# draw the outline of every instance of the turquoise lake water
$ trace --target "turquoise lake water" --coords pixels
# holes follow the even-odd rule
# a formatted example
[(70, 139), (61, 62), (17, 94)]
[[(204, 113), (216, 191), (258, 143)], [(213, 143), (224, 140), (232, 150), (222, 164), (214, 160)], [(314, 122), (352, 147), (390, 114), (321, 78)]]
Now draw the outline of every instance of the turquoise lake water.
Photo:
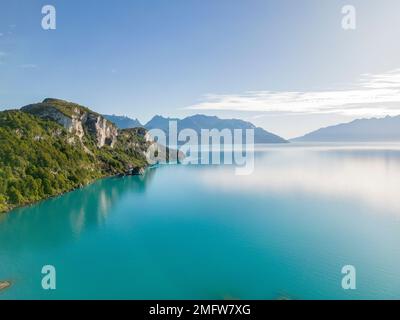
[[(236, 176), (232, 166), (202, 166), (168, 165), (148, 170), (144, 177), (109, 178), (99, 181), (84, 189), (0, 216), (0, 280), (11, 280), (12, 287), (0, 293), (0, 299), (227, 299), (276, 299), (284, 297), (295, 299), (400, 299), (400, 145), (361, 146), (313, 145), (258, 146), (256, 154), (254, 174), (247, 176)], [(341, 268), (346, 265), (354, 265), (357, 271), (357, 290), (344, 291), (341, 286)], [(43, 265), (54, 265), (57, 272), (57, 290), (45, 291), (41, 286)]]

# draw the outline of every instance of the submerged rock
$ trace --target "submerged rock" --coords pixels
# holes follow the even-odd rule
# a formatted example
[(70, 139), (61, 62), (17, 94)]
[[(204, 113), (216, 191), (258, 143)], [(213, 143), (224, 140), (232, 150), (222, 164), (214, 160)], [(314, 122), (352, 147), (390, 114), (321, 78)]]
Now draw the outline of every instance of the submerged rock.
[(293, 297), (287, 294), (282, 294), (278, 296), (275, 300), (286, 301), (296, 300)]
[(10, 287), (11, 286), (11, 282), (9, 281), (0, 281), (0, 291), (4, 290)]

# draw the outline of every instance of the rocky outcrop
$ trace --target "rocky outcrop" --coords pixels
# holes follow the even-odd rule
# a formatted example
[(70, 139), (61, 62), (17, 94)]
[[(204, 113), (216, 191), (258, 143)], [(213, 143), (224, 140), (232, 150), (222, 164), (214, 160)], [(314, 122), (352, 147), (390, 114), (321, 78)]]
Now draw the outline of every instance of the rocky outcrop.
[[(97, 113), (80, 105), (56, 99), (45, 99), (43, 102), (29, 105), (19, 110), (0, 111), (0, 150), (7, 150), (2, 153), (8, 155), (0, 159), (5, 188), (0, 188), (0, 213), (8, 211), (17, 207), (30, 204), (42, 199), (46, 199), (84, 186), (99, 178), (129, 174), (134, 175), (143, 174), (145, 169), (151, 164), (177, 162), (183, 157), (182, 152), (172, 151), (153, 140), (146, 129), (140, 128), (118, 130), (115, 125)], [(0, 287), (5, 288), (11, 285), (7, 282), (2, 282)], [(39, 183), (42, 187), (40, 198), (38, 194)], [(37, 179), (41, 181), (36, 184)]]
[(154, 164), (173, 163), (180, 163), (185, 157), (185, 155), (180, 151), (166, 147), (156, 142), (153, 142), (147, 149), (145, 153), (146, 158), (148, 163), (154, 165)]
[(43, 119), (55, 121), (64, 127), (68, 132), (73, 133), (81, 139), (84, 135), (84, 131), (82, 123), (83, 115), (80, 115), (78, 109), (73, 109), (70, 116), (69, 114), (68, 116), (55, 107), (49, 104), (43, 103), (38, 104), (33, 104), (23, 107), (21, 110), (25, 112), (30, 113), (39, 117)]
[(9, 281), (0, 281), (0, 291), (4, 290), (10, 287), (11, 286), (11, 282)]
[[(181, 152), (171, 151), (166, 147), (155, 142), (146, 129), (142, 127), (118, 130), (116, 126), (101, 115), (83, 106), (73, 103), (57, 99), (47, 98), (42, 103), (31, 104), (20, 109), (24, 112), (32, 114), (43, 119), (52, 120), (63, 126), (74, 137), (70, 138), (69, 143), (74, 143), (76, 137), (81, 142), (89, 154), (90, 152), (83, 140), (87, 135), (90, 141), (94, 141), (98, 149), (106, 146), (119, 149), (128, 154), (133, 155), (138, 153), (145, 157), (149, 164), (174, 162), (178, 162), (185, 157)], [(126, 171), (130, 174), (137, 171), (134, 165), (126, 167)], [(139, 172), (134, 174), (141, 174)]]
[(41, 103), (33, 104), (23, 107), (21, 110), (44, 119), (55, 121), (64, 127), (68, 132), (74, 134), (80, 141), (87, 134), (92, 136), (95, 139), (97, 147), (100, 148), (106, 145), (113, 148), (117, 140), (118, 130), (114, 124), (106, 119), (102, 116), (80, 105), (61, 100), (48, 98)]
[(96, 137), (98, 147), (103, 147), (105, 144), (113, 148), (117, 140), (118, 134), (118, 129), (110, 122), (101, 116), (91, 113), (87, 113), (84, 122), (84, 126), (86, 126), (88, 133)]
[(145, 173), (145, 169), (142, 167), (134, 166), (136, 167), (132, 167), (128, 168), (126, 175), (143, 175)]

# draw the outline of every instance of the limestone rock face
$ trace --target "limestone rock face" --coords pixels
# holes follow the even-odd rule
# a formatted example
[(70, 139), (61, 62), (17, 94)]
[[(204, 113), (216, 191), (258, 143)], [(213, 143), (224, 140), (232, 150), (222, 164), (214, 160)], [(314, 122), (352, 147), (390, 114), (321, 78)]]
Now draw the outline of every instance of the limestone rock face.
[(123, 129), (119, 131), (119, 135), (118, 140), (124, 147), (126, 151), (135, 150), (144, 156), (150, 165), (165, 163), (178, 163), (182, 161), (186, 156), (180, 151), (174, 150), (167, 147), (155, 141), (149, 133), (147, 129), (140, 127), (137, 128), (127, 129)]
[(106, 145), (113, 148), (117, 140), (118, 134), (118, 130), (114, 124), (107, 120), (102, 116), (82, 106), (61, 100), (55, 99), (46, 99), (41, 103), (33, 104), (23, 107), (21, 110), (25, 112), (30, 113), (41, 118), (55, 121), (64, 127), (69, 132), (73, 134), (81, 140), (86, 134), (90, 135), (95, 139), (97, 147), (100, 148)]
[[(70, 144), (74, 144), (76, 140), (80, 141), (87, 152), (91, 153), (86, 146), (86, 138), (95, 143), (98, 148), (102, 148), (106, 146), (115, 149), (122, 150), (125, 154), (133, 156), (138, 155), (145, 157), (149, 164), (179, 162), (185, 157), (182, 153), (175, 150), (171, 150), (157, 142), (152, 138), (147, 129), (140, 127), (129, 129), (124, 129), (118, 130), (115, 124), (109, 121), (101, 115), (83, 106), (62, 100), (49, 98), (42, 102), (25, 106), (21, 110), (41, 118), (57, 122), (73, 135), (68, 141)], [(126, 171), (136, 172), (134, 165), (126, 167)], [(135, 173), (140, 175), (140, 172)]]
[(96, 137), (98, 147), (102, 147), (105, 145), (112, 146), (113, 148), (117, 140), (118, 134), (118, 129), (110, 122), (101, 116), (91, 113), (86, 115), (86, 118), (84, 124), (87, 129), (89, 133)]

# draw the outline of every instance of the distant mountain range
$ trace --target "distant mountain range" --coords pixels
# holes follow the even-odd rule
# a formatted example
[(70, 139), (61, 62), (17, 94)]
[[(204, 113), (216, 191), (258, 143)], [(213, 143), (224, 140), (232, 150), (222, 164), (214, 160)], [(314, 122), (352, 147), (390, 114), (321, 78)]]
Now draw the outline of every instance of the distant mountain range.
[[(318, 129), (303, 136), (289, 140), (292, 142), (386, 142), (400, 141), (400, 115), (393, 117), (388, 116), (384, 118), (358, 119), (351, 122), (336, 125)], [(149, 122), (143, 125), (136, 119), (132, 119), (126, 116), (104, 115), (105, 118), (113, 122), (121, 129), (139, 127), (143, 127), (149, 130), (154, 129), (162, 129), (168, 136), (169, 120), (176, 120), (178, 125), (178, 130), (187, 129), (192, 129), (199, 133), (203, 129), (228, 129), (232, 130), (237, 129), (255, 129), (255, 144), (268, 143), (285, 143), (290, 142), (283, 138), (254, 125), (252, 123), (237, 119), (221, 119), (215, 116), (197, 115), (187, 117), (183, 119), (171, 118), (166, 118), (158, 115), (153, 117)]]
[(103, 115), (106, 119), (116, 124), (119, 129), (126, 129), (139, 127), (143, 127), (141, 123), (137, 120), (139, 119), (132, 119), (128, 117), (124, 116), (110, 115)]
[[(220, 130), (224, 129), (228, 129), (232, 131), (235, 129), (243, 129), (241, 130), (251, 129), (255, 129), (255, 143), (259, 144), (264, 143), (287, 143), (288, 141), (279, 136), (269, 132), (246, 121), (235, 119), (221, 119), (215, 116), (197, 115), (191, 116), (183, 119), (167, 118), (157, 115), (152, 118), (144, 127), (149, 130), (154, 129), (162, 129), (168, 136), (169, 130), (169, 120), (177, 120), (178, 130), (187, 129), (192, 129), (200, 135), (201, 129), (216, 129)], [(129, 119), (128, 117), (110, 116), (105, 115), (106, 118), (116, 124), (120, 128), (127, 128), (137, 126), (142, 126), (138, 120)]]
[(392, 117), (388, 116), (383, 118), (360, 119), (347, 123), (322, 128), (297, 138), (290, 140), (294, 142), (385, 142), (383, 141), (389, 142), (400, 141), (400, 116)]

